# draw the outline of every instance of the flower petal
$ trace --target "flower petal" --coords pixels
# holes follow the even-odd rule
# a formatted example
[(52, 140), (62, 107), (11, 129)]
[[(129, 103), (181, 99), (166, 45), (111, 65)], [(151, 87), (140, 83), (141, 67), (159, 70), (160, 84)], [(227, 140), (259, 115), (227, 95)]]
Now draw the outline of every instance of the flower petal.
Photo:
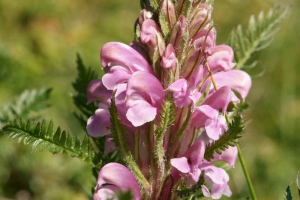
[(141, 199), (141, 195), (137, 181), (134, 176), (129, 169), (122, 165), (118, 163), (109, 163), (104, 166), (100, 171), (98, 177), (98, 182), (97, 180), (98, 187), (100, 187), (106, 184), (108, 184), (116, 186), (123, 192), (125, 192), (129, 190), (131, 191), (133, 195), (135, 200), (139, 200)]

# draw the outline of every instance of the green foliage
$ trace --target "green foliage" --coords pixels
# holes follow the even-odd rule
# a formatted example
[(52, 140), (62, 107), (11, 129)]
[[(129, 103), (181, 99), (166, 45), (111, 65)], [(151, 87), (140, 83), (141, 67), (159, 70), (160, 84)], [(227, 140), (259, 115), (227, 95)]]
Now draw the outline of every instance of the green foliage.
[(292, 193), (291, 195), (291, 190), (290, 185), (289, 185), (286, 190), (286, 191), (285, 195), (284, 200), (292, 200), (293, 198)]
[[(265, 18), (262, 11), (256, 19), (253, 15), (250, 18), (248, 27), (246, 35), (244, 37), (241, 25), (238, 26), (237, 29), (232, 31), (230, 35), (228, 40), (228, 44), (233, 48), (235, 56), (235, 62), (237, 63), (235, 67), (237, 69), (243, 69), (247, 68), (246, 63), (250, 58), (252, 54), (267, 47), (272, 41), (273, 36), (278, 30), (277, 24), (284, 18), (288, 10), (288, 6), (283, 8), (271, 9)], [(251, 68), (255, 66), (257, 62), (255, 61), (251, 63), (248, 63), (248, 68)]]
[(126, 191), (128, 192), (123, 192), (117, 193), (117, 196), (119, 200), (132, 200), (134, 197), (131, 192), (132, 191)]
[(87, 136), (81, 142), (77, 136), (74, 140), (71, 134), (66, 132), (67, 131), (62, 131), (59, 126), (55, 132), (54, 130), (52, 120), (48, 125), (44, 119), (42, 122), (36, 122), (32, 120), (28, 120), (26, 123), (23, 119), (13, 121), (4, 125), (0, 130), (1, 134), (8, 134), (8, 137), (13, 139), (18, 137), (18, 142), (22, 142), (26, 145), (32, 144), (32, 152), (37, 150), (41, 151), (45, 150), (45, 149), (54, 154), (61, 153), (69, 155), (72, 157), (75, 157), (85, 161), (94, 166), (93, 160), (95, 156), (91, 145)]
[(34, 89), (32, 90), (26, 90), (19, 96), (14, 99), (10, 102), (1, 106), (0, 111), (0, 126), (7, 122), (11, 121), (21, 116), (24, 118), (28, 119), (37, 118), (39, 117), (39, 111), (40, 111), (48, 107), (49, 107), (49, 105), (46, 101), (50, 98), (51, 89), (40, 89), (38, 90)]
[(84, 129), (85, 129), (87, 119), (91, 116), (95, 114), (94, 113), (97, 108), (97, 104), (96, 102), (89, 104), (87, 104), (87, 89), (88, 85), (92, 80), (97, 79), (97, 75), (95, 71), (93, 71), (90, 67), (88, 68), (85, 66), (79, 54), (77, 54), (77, 76), (76, 81), (72, 83), (73, 87), (76, 92), (76, 94), (72, 96), (73, 100), (74, 103), (81, 113), (74, 113), (74, 114), (81, 124), (83, 125)]
[(220, 138), (220, 139), (209, 145), (207, 145), (205, 152), (204, 158), (209, 161), (215, 157), (213, 155), (216, 151), (216, 153), (220, 154), (226, 149), (230, 146), (235, 146), (237, 142), (237, 139), (241, 137), (241, 134), (244, 128), (244, 123), (242, 118), (241, 115), (236, 115), (233, 120), (231, 124), (230, 123), (228, 129)]

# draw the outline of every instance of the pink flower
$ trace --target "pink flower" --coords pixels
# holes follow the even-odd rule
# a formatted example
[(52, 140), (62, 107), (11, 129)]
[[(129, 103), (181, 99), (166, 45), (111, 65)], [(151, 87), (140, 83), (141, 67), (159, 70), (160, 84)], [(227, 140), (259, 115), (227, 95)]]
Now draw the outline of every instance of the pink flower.
[(110, 114), (108, 108), (108, 104), (106, 103), (99, 103), (98, 108), (95, 112), (95, 115), (89, 118), (87, 122), (87, 130), (88, 134), (94, 137), (99, 137), (104, 136), (109, 134), (108, 127), (110, 127)]
[(209, 163), (205, 163), (200, 166), (201, 171), (205, 172), (204, 173), (204, 175), (205, 183), (212, 188), (210, 190), (204, 185), (201, 186), (202, 188), (203, 195), (207, 197), (211, 197), (213, 199), (219, 199), (223, 195), (230, 197), (232, 193), (228, 185), (229, 177), (225, 170), (214, 166)]
[(217, 153), (214, 153), (214, 159), (211, 160), (211, 162), (219, 161), (223, 161), (228, 163), (232, 169), (234, 167), (238, 153), (237, 147), (235, 145), (234, 147), (230, 146), (222, 152), (221, 155)]
[(126, 96), (127, 94), (126, 100), (126, 104), (128, 108), (126, 115), (127, 119), (136, 127), (140, 126), (146, 123), (154, 120), (156, 116), (160, 111), (165, 97), (165, 93), (161, 84), (157, 78), (151, 74), (146, 72), (140, 71), (141, 72), (136, 72), (132, 75), (128, 81), (127, 85)]
[[(231, 69), (235, 66), (235, 63), (232, 62), (234, 57), (234, 53), (231, 47), (226, 45), (217, 45), (219, 46), (215, 46), (212, 50), (212, 55), (210, 55), (207, 59), (209, 66), (212, 72), (221, 71), (227, 71)], [(206, 70), (205, 73), (207, 72)]]
[(134, 176), (129, 169), (122, 165), (118, 163), (109, 163), (104, 166), (100, 171), (98, 177), (96, 190), (94, 194), (94, 200), (105, 200), (113, 198), (114, 200), (117, 199), (116, 194), (116, 192), (124, 192), (131, 191), (132, 195), (134, 196), (134, 200), (141, 200), (141, 195), (137, 181)]
[(162, 60), (161, 63), (160, 63), (163, 68), (170, 69), (168, 68), (174, 69), (176, 65), (177, 61), (177, 58), (176, 57), (174, 48), (172, 44), (168, 44), (168, 45), (164, 52), (162, 56)]
[(145, 71), (153, 74), (153, 70), (143, 56), (131, 47), (122, 43), (116, 42), (111, 42), (104, 45), (101, 50), (101, 55), (102, 65), (106, 73), (102, 78), (103, 85), (109, 90), (114, 90), (118, 84), (122, 83), (126, 83), (129, 78), (134, 72), (139, 71)]
[(205, 127), (205, 134), (208, 136), (209, 140), (218, 140), (227, 128), (226, 121), (224, 116), (220, 115), (218, 110), (214, 109), (208, 105), (202, 105), (198, 107), (195, 107), (195, 112), (194, 112), (191, 124), (193, 125), (197, 128)]
[(175, 158), (171, 159), (171, 164), (174, 168), (171, 173), (176, 177), (178, 173), (179, 174), (183, 176), (185, 175), (187, 179), (186, 178), (186, 183), (190, 186), (198, 182), (201, 172), (199, 168), (199, 166), (202, 162), (204, 155), (205, 149), (205, 145), (203, 141), (200, 140), (196, 142), (179, 158)]
[(186, 79), (182, 78), (176, 81), (170, 85), (167, 89), (168, 90), (173, 91), (173, 96), (175, 103), (176, 106), (181, 108), (187, 106), (193, 101), (195, 105), (199, 99), (201, 95), (201, 93), (197, 91), (197, 86), (202, 79), (202, 76), (203, 70), (202, 66), (199, 66), (192, 75), (188, 82)]

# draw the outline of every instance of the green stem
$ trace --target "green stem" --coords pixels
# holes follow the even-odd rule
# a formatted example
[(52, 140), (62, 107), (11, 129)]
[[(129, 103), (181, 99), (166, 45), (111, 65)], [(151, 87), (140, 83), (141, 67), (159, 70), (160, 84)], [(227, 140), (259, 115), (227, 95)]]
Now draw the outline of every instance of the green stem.
[(243, 170), (245, 177), (247, 181), (248, 186), (250, 191), (251, 196), (253, 200), (257, 200), (256, 194), (255, 193), (254, 188), (252, 184), (251, 179), (249, 175), (248, 171), (245, 164), (244, 158), (243, 158), (241, 150), (239, 144), (236, 144), (238, 151), (238, 156)]

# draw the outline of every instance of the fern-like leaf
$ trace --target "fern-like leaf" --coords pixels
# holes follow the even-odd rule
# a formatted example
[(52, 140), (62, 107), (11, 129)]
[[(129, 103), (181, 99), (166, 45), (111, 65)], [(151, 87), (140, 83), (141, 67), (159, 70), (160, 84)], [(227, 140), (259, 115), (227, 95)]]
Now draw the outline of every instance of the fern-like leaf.
[(233, 120), (231, 124), (229, 124), (229, 128), (228, 129), (218, 140), (211, 144), (206, 147), (204, 158), (209, 161), (215, 157), (213, 155), (216, 151), (216, 153), (220, 154), (226, 149), (230, 146), (235, 146), (237, 142), (237, 139), (241, 137), (241, 134), (244, 128), (243, 120), (241, 116), (240, 115), (236, 115)]
[[(246, 64), (249, 59), (253, 53), (258, 51), (268, 46), (272, 41), (273, 35), (277, 32), (278, 28), (277, 26), (281, 20), (285, 17), (289, 8), (285, 7), (283, 8), (271, 9), (268, 13), (266, 17), (264, 17), (264, 13), (262, 11), (256, 19), (253, 15), (250, 18), (248, 28), (245, 36), (244, 37), (241, 25), (238, 26), (237, 29), (232, 31), (230, 35), (227, 43), (233, 48), (235, 56), (235, 62), (237, 63), (235, 67), (237, 69), (241, 69), (246, 68)], [(253, 68), (256, 64), (255, 60), (254, 62), (247, 65)]]
[(26, 90), (19, 96), (14, 99), (10, 102), (1, 106), (0, 111), (0, 126), (21, 116), (24, 118), (28, 119), (37, 118), (39, 117), (38, 113), (42, 110), (50, 106), (47, 102), (50, 96), (51, 90), (52, 89), (34, 89), (32, 90)]
[(45, 120), (42, 120), (42, 122), (30, 120), (26, 122), (21, 119), (5, 124), (0, 130), (1, 134), (8, 134), (8, 137), (13, 139), (18, 137), (18, 143), (22, 142), (26, 145), (32, 144), (32, 152), (37, 150), (42, 151), (47, 150), (53, 154), (60, 153), (66, 154), (72, 157), (76, 157), (89, 163), (94, 166), (99, 163), (92, 163), (95, 156), (94, 152), (87, 136), (81, 141), (76, 135), (75, 140), (71, 134), (61, 130), (59, 126), (55, 132), (52, 120), (47, 124)]
[(75, 113), (75, 115), (80, 122), (84, 125), (84, 128), (86, 126), (86, 122), (88, 118), (88, 117), (92, 116), (97, 108), (97, 103), (95, 102), (96, 103), (87, 104), (87, 89), (88, 85), (92, 80), (97, 79), (97, 73), (89, 67), (87, 68), (84, 64), (79, 54), (77, 54), (77, 70), (78, 72), (77, 77), (74, 83), (72, 84), (74, 89), (77, 93), (72, 96), (74, 103), (78, 109), (79, 109), (80, 113)]

